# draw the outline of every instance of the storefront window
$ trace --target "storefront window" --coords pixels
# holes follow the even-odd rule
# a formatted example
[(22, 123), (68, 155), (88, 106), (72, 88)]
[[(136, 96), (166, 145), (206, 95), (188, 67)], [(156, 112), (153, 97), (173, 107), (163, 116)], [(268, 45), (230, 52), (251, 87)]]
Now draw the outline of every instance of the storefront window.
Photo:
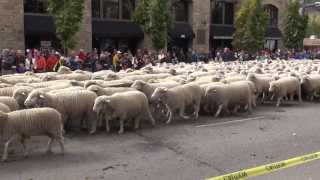
[(24, 12), (27, 13), (43, 13), (43, 14), (47, 13), (47, 1), (45, 0), (24, 0)]
[(225, 7), (224, 16), (225, 22), (223, 23), (230, 25), (232, 25), (234, 21), (234, 4), (232, 3), (225, 3)]
[(131, 19), (135, 6), (135, 1), (133, 0), (122, 0), (122, 19), (126, 19), (127, 20)]
[(188, 2), (181, 0), (179, 1), (174, 4), (175, 20), (178, 21), (187, 22), (188, 20), (188, 15), (189, 17), (188, 10)]
[(276, 7), (272, 5), (267, 5), (265, 6), (265, 10), (269, 15), (270, 19), (269, 24), (270, 27), (277, 27), (278, 25), (278, 11), (277, 7)]
[(119, 0), (103, 0), (102, 2), (103, 14), (103, 18), (108, 19), (119, 19)]
[(232, 3), (222, 1), (218, 1), (214, 0), (215, 1), (211, 1), (211, 23), (214, 24), (223, 24), (232, 25), (234, 20), (234, 4)]
[(95, 18), (101, 18), (101, 13), (100, 4), (100, 0), (92, 0), (92, 17)]

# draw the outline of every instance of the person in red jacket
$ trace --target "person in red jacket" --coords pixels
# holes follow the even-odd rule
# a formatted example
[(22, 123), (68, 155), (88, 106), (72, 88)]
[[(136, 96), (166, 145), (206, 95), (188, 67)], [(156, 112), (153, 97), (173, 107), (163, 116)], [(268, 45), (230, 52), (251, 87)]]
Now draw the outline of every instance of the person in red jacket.
[(46, 58), (45, 60), (44, 56), (42, 52), (39, 56), (39, 52), (35, 53), (37, 54), (36, 57), (36, 61), (35, 72), (37, 73), (41, 72), (45, 72), (46, 70)]
[(52, 72), (54, 67), (59, 60), (57, 57), (57, 56), (53, 50), (49, 56), (47, 60), (46, 66), (46, 70), (49, 72)]

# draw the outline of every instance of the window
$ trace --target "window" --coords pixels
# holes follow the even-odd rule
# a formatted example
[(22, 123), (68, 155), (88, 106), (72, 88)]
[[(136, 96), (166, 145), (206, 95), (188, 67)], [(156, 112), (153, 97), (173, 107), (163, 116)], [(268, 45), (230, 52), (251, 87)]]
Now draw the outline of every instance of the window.
[(119, 19), (119, 0), (103, 0), (102, 2), (103, 14), (103, 18), (108, 19)]
[(175, 20), (178, 21), (187, 22), (188, 20), (189, 13), (188, 10), (188, 2), (181, 0), (179, 1), (174, 4), (174, 8)]
[(131, 19), (135, 6), (135, 1), (133, 0), (122, 0), (122, 19), (126, 19), (127, 20)]
[(214, 0), (216, 1), (211, 1), (211, 23), (214, 24), (223, 24), (232, 25), (234, 20), (234, 4), (232, 3), (222, 1), (218, 1)]
[(277, 27), (278, 25), (278, 11), (277, 7), (276, 7), (272, 5), (266, 5), (264, 9), (265, 9), (265, 10), (269, 15), (270, 19), (269, 24), (270, 27)]
[(225, 3), (225, 9), (224, 13), (225, 21), (224, 23), (230, 25), (232, 25), (234, 22), (234, 4), (232, 3)]
[(225, 3), (221, 2), (214, 1), (213, 4), (212, 9), (211, 7), (212, 11), (212, 24), (223, 24), (223, 8), (224, 10), (223, 5)]
[(100, 3), (102, 1), (98, 0), (92, 0), (92, 17), (95, 18), (100, 18), (101, 16), (101, 11), (100, 6), (101, 8)]
[(27, 13), (43, 13), (43, 14), (47, 13), (47, 4), (46, 0), (24, 0), (24, 12)]

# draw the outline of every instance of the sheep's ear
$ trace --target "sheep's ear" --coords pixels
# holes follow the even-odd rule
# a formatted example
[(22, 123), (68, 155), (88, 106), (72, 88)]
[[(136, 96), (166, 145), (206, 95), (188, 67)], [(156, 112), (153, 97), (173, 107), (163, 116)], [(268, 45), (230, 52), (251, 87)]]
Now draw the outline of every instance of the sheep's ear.
[(166, 92), (168, 91), (168, 88), (164, 88), (163, 91)]
[(105, 101), (106, 103), (110, 103), (112, 101), (110, 99), (106, 99)]
[(24, 92), (20, 93), (24, 96), (27, 94)]
[(38, 96), (42, 99), (44, 99), (45, 98), (43, 94), (41, 94)]
[(90, 88), (92, 89), (90, 90), (94, 91), (98, 91), (98, 87), (94, 86)]

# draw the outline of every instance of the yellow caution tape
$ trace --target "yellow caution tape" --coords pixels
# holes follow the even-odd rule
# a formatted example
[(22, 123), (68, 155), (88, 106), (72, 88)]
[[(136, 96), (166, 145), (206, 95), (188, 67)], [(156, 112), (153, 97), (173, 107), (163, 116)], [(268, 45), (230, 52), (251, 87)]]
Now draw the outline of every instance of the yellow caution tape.
[(250, 177), (253, 177), (262, 175), (266, 174), (283, 169), (303, 164), (312, 161), (320, 159), (320, 151), (316, 153), (310, 154), (286, 160), (279, 162), (269, 164), (240, 171), (216, 177), (209, 178), (206, 180), (241, 180), (246, 179)]

